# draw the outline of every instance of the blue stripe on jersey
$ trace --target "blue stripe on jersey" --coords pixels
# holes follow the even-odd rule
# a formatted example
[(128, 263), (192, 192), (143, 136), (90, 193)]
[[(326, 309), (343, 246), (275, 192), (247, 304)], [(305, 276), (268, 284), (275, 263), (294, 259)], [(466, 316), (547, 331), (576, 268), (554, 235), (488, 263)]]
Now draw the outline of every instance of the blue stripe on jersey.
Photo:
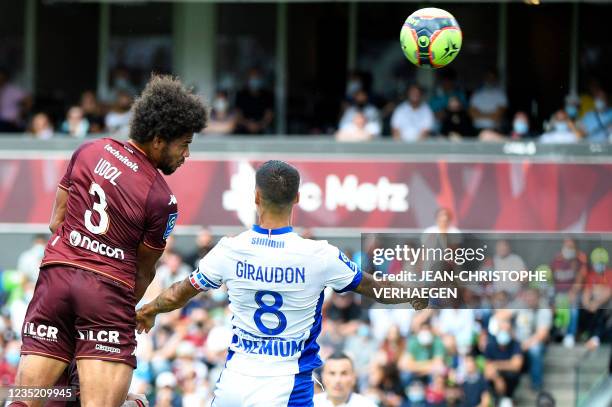
[(306, 372), (295, 375), (294, 385), (288, 401), (287, 407), (309, 407), (313, 406), (314, 389), (314, 385), (312, 377), (312, 372)]
[(229, 362), (231, 360), (235, 353), (233, 350), (229, 349), (228, 350), (228, 354), (227, 354), (225, 366), (227, 366), (227, 362)]
[(198, 269), (196, 274), (200, 283), (205, 286), (211, 288), (215, 289), (220, 288), (220, 285), (213, 282), (208, 278), (204, 275), (202, 271)]
[(358, 268), (356, 273), (353, 279), (349, 285), (343, 289), (341, 290), (336, 290), (336, 292), (341, 293), (342, 293), (355, 290), (359, 285), (360, 284), (363, 277), (363, 274), (360, 268)]
[(305, 344), (298, 361), (299, 372), (311, 372), (318, 367), (322, 366), (322, 362), (318, 354), (320, 348), (317, 342), (318, 335), (320, 334), (322, 327), (322, 306), (324, 298), (324, 293), (322, 290), (317, 304), (314, 317), (314, 322), (311, 328), (309, 336)]
[(261, 234), (272, 235), (277, 235), (289, 233), (293, 231), (293, 228), (290, 226), (274, 229), (270, 229), (262, 228), (261, 226), (257, 225), (253, 225), (252, 230), (256, 232)]

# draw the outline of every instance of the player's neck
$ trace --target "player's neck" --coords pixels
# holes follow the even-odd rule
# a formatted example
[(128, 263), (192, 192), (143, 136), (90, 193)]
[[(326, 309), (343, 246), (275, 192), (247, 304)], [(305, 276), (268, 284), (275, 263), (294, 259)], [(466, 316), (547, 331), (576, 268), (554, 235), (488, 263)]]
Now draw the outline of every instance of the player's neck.
[(276, 229), (283, 228), (288, 226), (292, 226), (288, 218), (284, 219), (276, 219), (270, 218), (264, 219), (260, 217), (258, 225), (262, 228), (267, 229)]
[(153, 162), (153, 160), (151, 157), (152, 155), (149, 146), (147, 145), (142, 144), (132, 139), (129, 139), (128, 142), (130, 144), (136, 148), (145, 155), (146, 155), (149, 160)]
[(277, 229), (286, 227), (291, 225), (291, 213), (287, 214), (273, 213), (264, 211), (259, 214), (258, 219), (258, 225), (265, 229)]

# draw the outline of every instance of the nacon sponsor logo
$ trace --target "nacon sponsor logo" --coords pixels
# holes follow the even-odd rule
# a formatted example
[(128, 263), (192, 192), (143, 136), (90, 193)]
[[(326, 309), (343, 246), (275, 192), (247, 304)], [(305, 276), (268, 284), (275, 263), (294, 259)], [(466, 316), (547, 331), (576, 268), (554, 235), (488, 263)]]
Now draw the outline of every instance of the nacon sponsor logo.
[(83, 248), (89, 251), (111, 258), (119, 259), (123, 260), (125, 258), (123, 250), (118, 248), (113, 248), (107, 245), (80, 233), (80, 232), (74, 230), (70, 233), (69, 238), (70, 244), (73, 246)]

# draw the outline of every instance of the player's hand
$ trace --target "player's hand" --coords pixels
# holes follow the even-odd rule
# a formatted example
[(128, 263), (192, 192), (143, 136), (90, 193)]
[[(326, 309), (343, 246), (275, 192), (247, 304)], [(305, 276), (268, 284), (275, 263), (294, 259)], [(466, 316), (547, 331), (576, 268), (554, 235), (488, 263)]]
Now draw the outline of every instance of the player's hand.
[(147, 312), (146, 305), (137, 311), (136, 318), (136, 328), (138, 333), (148, 333), (154, 325), (155, 321), (156, 314)]
[(428, 307), (429, 302), (428, 298), (415, 298), (410, 301), (410, 302), (414, 309), (417, 311), (424, 309)]

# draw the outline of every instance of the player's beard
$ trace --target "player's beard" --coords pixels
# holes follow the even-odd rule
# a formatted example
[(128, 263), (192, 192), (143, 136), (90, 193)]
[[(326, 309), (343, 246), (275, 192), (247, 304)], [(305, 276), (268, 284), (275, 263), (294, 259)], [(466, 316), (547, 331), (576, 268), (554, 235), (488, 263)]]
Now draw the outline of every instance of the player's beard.
[(174, 160), (169, 153), (169, 148), (167, 145), (161, 152), (161, 159), (158, 165), (158, 167), (164, 175), (170, 175), (175, 172), (178, 167), (184, 162), (184, 159), (180, 160)]

